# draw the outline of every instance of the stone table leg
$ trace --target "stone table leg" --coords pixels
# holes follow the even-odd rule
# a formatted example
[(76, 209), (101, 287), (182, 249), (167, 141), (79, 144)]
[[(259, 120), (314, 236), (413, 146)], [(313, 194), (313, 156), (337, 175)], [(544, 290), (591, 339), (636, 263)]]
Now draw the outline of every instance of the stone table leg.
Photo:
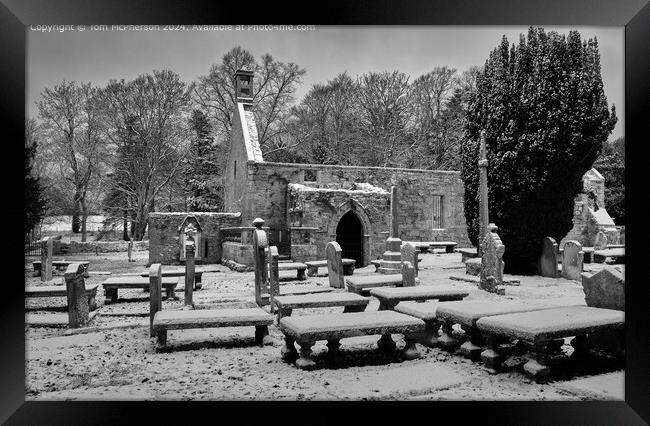
[(421, 344), (428, 347), (434, 347), (438, 346), (438, 335), (441, 323), (436, 320), (432, 320), (428, 321), (425, 321), (425, 330), (423, 335), (420, 341)]
[(354, 269), (355, 269), (355, 265), (353, 264), (351, 265), (344, 265), (343, 268), (344, 275), (353, 275)]
[(165, 346), (167, 343), (167, 330), (156, 331), (157, 338), (157, 342), (160, 347)]
[(310, 341), (306, 342), (300, 342), (300, 357), (296, 360), (295, 365), (299, 368), (303, 370), (312, 370), (316, 368), (316, 364), (311, 357), (312, 352), (311, 347), (316, 342)]
[(534, 358), (528, 361), (523, 367), (526, 374), (538, 383), (544, 383), (550, 375), (550, 368), (546, 365), (546, 361), (547, 353), (546, 355), (547, 342), (534, 343)]
[(318, 270), (318, 267), (308, 266), (307, 271), (307, 276), (311, 277), (316, 275)]
[(295, 347), (295, 340), (286, 335), (284, 339), (285, 343), (281, 350), (281, 355), (284, 362), (291, 363), (298, 358), (298, 353)]
[(396, 346), (396, 344), (393, 339), (392, 340), (391, 334), (383, 334), (377, 343), (379, 350), (383, 351), (384, 352), (389, 352), (395, 350)]
[(195, 280), (194, 289), (197, 290), (201, 289), (202, 287), (202, 274), (195, 274)]
[(500, 370), (504, 357), (499, 351), (499, 346), (503, 339), (501, 337), (494, 335), (487, 335), (486, 338), (487, 349), (480, 353), (480, 358), (488, 368), (494, 372), (496, 372)]
[(446, 254), (447, 253), (453, 253), (454, 251), (454, 246), (449, 245), (445, 247)]
[(118, 289), (116, 288), (110, 288), (105, 290), (105, 294), (107, 298), (110, 298), (111, 302), (117, 302), (118, 298)]
[(441, 349), (451, 352), (455, 350), (456, 346), (458, 345), (458, 341), (452, 336), (453, 326), (453, 322), (449, 321), (444, 321), (442, 328), (443, 329), (442, 334), (438, 340), (438, 344)]
[(97, 309), (96, 300), (96, 296), (95, 291), (87, 296), (88, 298), (88, 300), (89, 310), (93, 310)]
[(273, 341), (269, 333), (267, 325), (259, 325), (255, 327), (255, 342), (261, 346), (272, 345)]
[(334, 365), (339, 365), (341, 361), (340, 342), (338, 339), (332, 339), (328, 341), (327, 345), (328, 349), (327, 356), (330, 363)]
[(303, 281), (307, 279), (306, 277), (306, 273), (305, 269), (298, 269), (297, 272), (297, 279), (301, 281)]
[(383, 310), (392, 310), (396, 305), (396, 303), (388, 302), (389, 301), (380, 300), (380, 304), (378, 310), (382, 311)]
[(412, 335), (404, 335), (404, 339), (406, 344), (402, 351), (402, 355), (404, 359), (409, 360), (420, 358), (420, 353), (416, 346), (416, 337)]
[(482, 345), (484, 345), (484, 339), (480, 333), (476, 328), (472, 327), (465, 330), (469, 335), (469, 339), (462, 344), (459, 349), (461, 354), (465, 357), (470, 359), (474, 361), (478, 361), (480, 359), (480, 355), (483, 350)]
[(278, 322), (279, 324), (280, 319), (284, 317), (288, 317), (291, 316), (292, 312), (292, 309), (290, 308), (278, 308), (277, 312), (277, 316)]

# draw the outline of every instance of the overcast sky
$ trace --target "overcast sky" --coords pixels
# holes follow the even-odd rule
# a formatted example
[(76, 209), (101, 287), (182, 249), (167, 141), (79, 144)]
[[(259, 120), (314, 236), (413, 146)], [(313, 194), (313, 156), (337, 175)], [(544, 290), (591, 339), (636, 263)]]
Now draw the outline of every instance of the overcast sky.
[[(168, 68), (178, 73), (187, 83), (208, 73), (210, 66), (221, 61), (222, 56), (229, 50), (238, 45), (249, 51), (257, 58), (266, 53), (283, 62), (294, 62), (308, 71), (296, 93), (299, 101), (313, 84), (324, 82), (347, 70), (352, 77), (370, 71), (398, 70), (411, 76), (411, 80), (438, 66), (446, 65), (462, 71), (473, 65), (482, 65), (492, 49), (498, 45), (503, 34), (512, 42), (518, 42), (519, 34), (528, 32), (525, 26), (488, 26), (348, 27), (316, 26), (314, 30), (308, 31), (173, 31), (92, 31), (88, 28), (84, 31), (44, 32), (28, 29), (27, 74), (27, 107), (29, 116), (36, 116), (37, 111), (34, 104), (43, 89), (59, 83), (63, 80), (89, 81), (102, 86), (110, 79), (130, 79), (154, 69)], [(544, 27), (567, 34), (571, 28), (579, 30), (583, 38), (597, 37), (599, 41), (604, 89), (610, 106), (615, 103), (619, 120), (610, 139), (624, 135), (624, 27), (581, 27)]]

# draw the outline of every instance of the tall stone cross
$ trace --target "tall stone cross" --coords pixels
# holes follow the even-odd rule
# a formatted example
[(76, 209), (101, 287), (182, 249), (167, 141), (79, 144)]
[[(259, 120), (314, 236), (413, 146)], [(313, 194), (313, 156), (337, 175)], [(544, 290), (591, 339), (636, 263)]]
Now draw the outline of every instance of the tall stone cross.
[(399, 238), (399, 230), (398, 207), (399, 202), (398, 197), (397, 186), (391, 186), (391, 191), (390, 202), (391, 206), (390, 219), (390, 238)]
[(485, 132), (483, 129), (480, 136), (480, 157), (478, 162), (479, 172), (479, 234), (478, 255), (482, 257), (483, 251), (483, 242), (487, 233), (489, 232), (488, 196), (487, 179), (487, 171), (488, 161), (486, 157), (486, 141)]

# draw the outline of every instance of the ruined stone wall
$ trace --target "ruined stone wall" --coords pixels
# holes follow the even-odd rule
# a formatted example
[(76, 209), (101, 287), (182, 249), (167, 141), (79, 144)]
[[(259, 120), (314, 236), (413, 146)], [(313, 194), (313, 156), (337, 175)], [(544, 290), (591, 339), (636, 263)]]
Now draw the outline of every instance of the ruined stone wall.
[(226, 166), (224, 177), (224, 210), (230, 212), (237, 212), (242, 210), (242, 206), (244, 202), (246, 193), (246, 177), (248, 156), (244, 133), (245, 129), (242, 125), (239, 115), (240, 113), (239, 108), (235, 108), (233, 120), (233, 126), (231, 131), (229, 157)]
[[(290, 183), (297, 183), (315, 187), (327, 188), (353, 189), (355, 183), (369, 183), (389, 192), (391, 184), (399, 186), (400, 220), (400, 239), (417, 241), (450, 240), (458, 242), (460, 247), (469, 246), (463, 208), (463, 187), (460, 172), (386, 168), (258, 162), (248, 162), (245, 200), (242, 204), (242, 224), (249, 225), (256, 216), (275, 223), (278, 209), (269, 202), (277, 189), (277, 182), (283, 179)], [(313, 200), (302, 226), (312, 226), (320, 228), (318, 242), (320, 256), (326, 242), (331, 240), (330, 230), (334, 225), (329, 221), (338, 219), (330, 210), (350, 197), (338, 194), (329, 202), (330, 206)], [(388, 231), (388, 206), (385, 197), (380, 202), (364, 200), (370, 209), (377, 213), (370, 213), (372, 258), (380, 257), (387, 234), (379, 234)], [(432, 230), (433, 195), (441, 195), (443, 207), (443, 230)], [(305, 182), (305, 172), (310, 175)]]
[(197, 218), (202, 230), (203, 253), (207, 255), (196, 263), (219, 263), (222, 257), (221, 235), (220, 228), (240, 226), (240, 213), (187, 212), (186, 212), (150, 213), (149, 220), (149, 264), (158, 263), (165, 265), (175, 265), (180, 264), (180, 248), (179, 227), (186, 215), (193, 215)]

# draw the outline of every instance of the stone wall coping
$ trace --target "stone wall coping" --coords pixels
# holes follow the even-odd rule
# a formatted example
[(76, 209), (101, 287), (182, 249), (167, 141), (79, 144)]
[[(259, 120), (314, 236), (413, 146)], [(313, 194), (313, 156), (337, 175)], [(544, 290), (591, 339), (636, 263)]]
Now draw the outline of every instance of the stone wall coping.
[(298, 163), (265, 162), (258, 162), (249, 160), (246, 164), (251, 165), (267, 167), (273, 168), (271, 167), (279, 166), (308, 169), (319, 169), (342, 170), (353, 170), (358, 169), (384, 171), (397, 171), (410, 172), (443, 174), (456, 175), (460, 175), (460, 171), (450, 170), (432, 170), (420, 169), (398, 168), (367, 166), (357, 166), (335, 165), (310, 164)]
[(230, 217), (237, 218), (241, 216), (241, 212), (237, 212), (233, 213), (229, 212), (153, 212), (149, 213), (149, 217), (162, 217), (167, 216), (184, 217), (190, 215), (198, 216), (221, 217)]

